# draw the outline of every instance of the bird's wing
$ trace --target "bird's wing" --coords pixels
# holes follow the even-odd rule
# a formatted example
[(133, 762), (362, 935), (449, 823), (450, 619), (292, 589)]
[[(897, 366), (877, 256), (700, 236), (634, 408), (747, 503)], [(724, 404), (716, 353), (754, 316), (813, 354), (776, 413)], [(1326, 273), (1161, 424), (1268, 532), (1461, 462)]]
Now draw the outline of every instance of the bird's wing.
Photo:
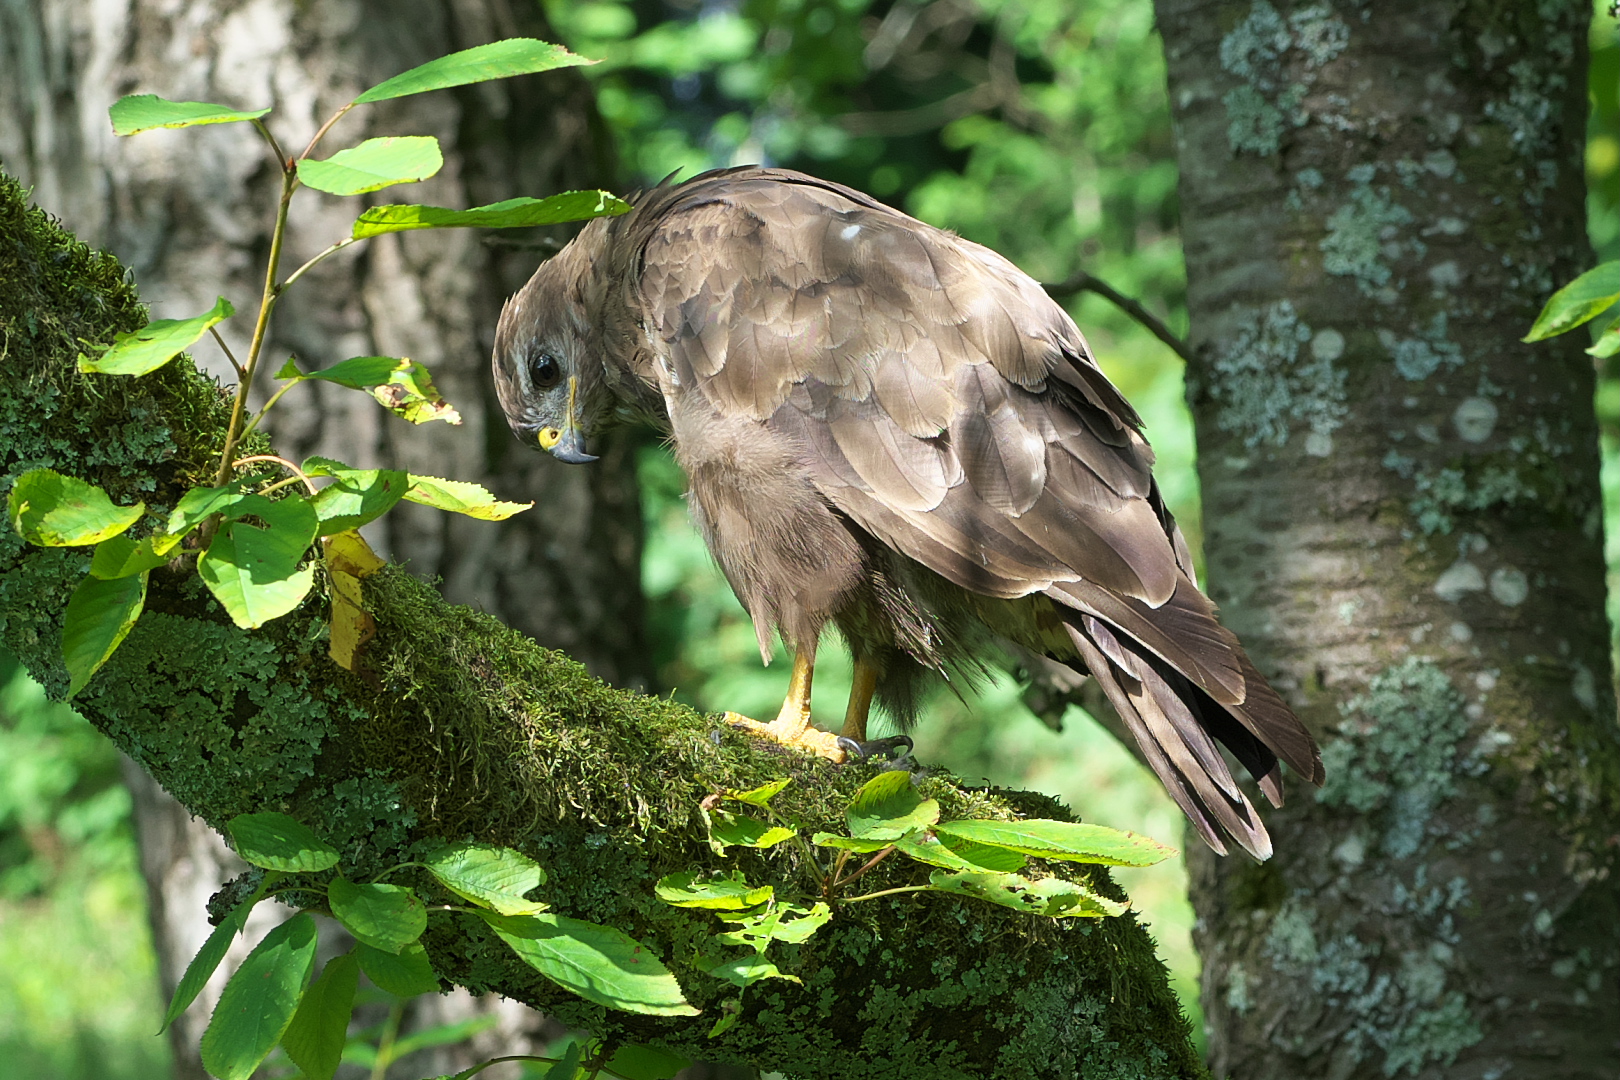
[[(1113, 629), (1195, 686), (1312, 780), (1320, 774), (1314, 744), (1278, 699), (1289, 737), (1278, 734), (1273, 692), (1249, 693), (1260, 679), (1193, 582), (1185, 545), (1159, 499), (1139, 418), (1099, 370), (1073, 321), (1033, 281), (995, 253), (901, 214), (847, 188), (779, 170), (733, 170), (655, 193), (637, 207), (643, 237), (637, 289), (670, 393), (697, 391), (720, 414), (751, 419), (796, 439), (817, 486), (832, 504), (882, 541), (974, 593), (1008, 598), (1041, 592)], [(1223, 791), (1232, 784), (1219, 755), (1193, 754), (1198, 737), (1186, 735), (1173, 771), (1194, 768)], [(1126, 668), (1092, 637), (1091, 653), (1136, 683), (1158, 677), (1140, 663)], [(1265, 745), (1256, 765), (1269, 769)]]

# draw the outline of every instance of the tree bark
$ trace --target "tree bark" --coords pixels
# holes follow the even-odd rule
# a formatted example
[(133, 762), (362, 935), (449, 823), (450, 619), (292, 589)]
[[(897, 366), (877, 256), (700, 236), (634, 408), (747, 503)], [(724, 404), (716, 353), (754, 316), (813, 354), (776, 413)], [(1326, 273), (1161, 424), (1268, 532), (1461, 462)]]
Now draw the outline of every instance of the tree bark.
[(1620, 1063), (1620, 918), (1616, 873), (1620, 756), (1606, 626), (1592, 364), (1572, 336), (1528, 347), (1518, 343), (1551, 290), (1590, 266), (1582, 201), (1586, 34), (1592, 6), (1581, 0), (1506, 5), (1475, 0), (1339, 0), (1334, 3), (1155, 1), (1170, 64), (1193, 345), (1188, 391), (1197, 419), (1209, 582), (1227, 621), (1324, 742), (1328, 781), (1267, 818), (1279, 854), (1264, 866), (1191, 854), (1213, 1071), (1247, 1078), (1614, 1076)]
[[(327, 116), (371, 84), (449, 51), (511, 36), (551, 37), (537, 5), (493, 0), (233, 4), (214, 0), (93, 6), (70, 0), (0, 5), (0, 159), (84, 240), (112, 250), (134, 270), (156, 317), (184, 317), (206, 309), (221, 292), (246, 314), (220, 328), (238, 358), (246, 355), (280, 179), (259, 139), (245, 124), (115, 138), (106, 114), (111, 102), (128, 92), (274, 109), (267, 122), (291, 153), (300, 150)], [(363, 467), (393, 467), (482, 483), (506, 497), (552, 508), (495, 525), (406, 508), (366, 529), (374, 545), (425, 578), (441, 580), (446, 597), (489, 611), (620, 685), (650, 685), (639, 589), (640, 520), (630, 445), (613, 443), (594, 469), (548, 468), (509, 438), (486, 374), (498, 309), (566, 230), (551, 229), (496, 243), (472, 232), (392, 236), (323, 264), (282, 301), (266, 349), (270, 373), (291, 353), (307, 371), (354, 355), (408, 355), (425, 363), (466, 422), (409, 431), (361, 396), (313, 382), (288, 394), (270, 420), (281, 453), (296, 460), (317, 453)], [(412, 98), (355, 111), (328, 136), (326, 154), (373, 134), (433, 134), (444, 148), (445, 168), (427, 184), (384, 191), (368, 199), (466, 206), (614, 182), (611, 147), (582, 78), (561, 72)], [(241, 866), (204, 823), (194, 821), (137, 770), (129, 771), (164, 992), (170, 991), (208, 929), (201, 900)], [(290, 269), (346, 233), (359, 204), (307, 190), (297, 196), (284, 266)], [(223, 975), (170, 1034), (180, 1076), (203, 1076), (196, 1046)], [(209, 370), (229, 384), (236, 374), (211, 340), (196, 351)], [(445, 1073), (465, 1066), (448, 1059), (434, 1063)]]
[[(791, 777), (778, 808), (804, 830), (839, 829), (853, 794), (881, 765), (842, 767), (784, 752), (666, 700), (613, 689), (485, 614), (449, 605), (419, 581), (393, 568), (367, 579), (366, 602), (380, 626), (366, 656), (372, 679), (342, 671), (326, 658), (324, 605), (318, 597), (255, 633), (236, 630), (185, 568), (153, 570), (145, 611), (117, 652), (75, 699), (75, 706), (192, 811), (216, 827), (241, 811), (276, 809), (302, 819), (344, 853), (344, 871), (361, 880), (445, 840), (471, 838), (526, 850), (549, 870), (545, 899), (556, 912), (622, 928), (667, 963), (702, 1016), (658, 1018), (600, 1009), (534, 974), (467, 916), (437, 915), (423, 942), (445, 981), (514, 998), (611, 1041), (647, 1042), (810, 1078), (1070, 1077), (1080, 1075), (1202, 1076), (1152, 941), (1132, 918), (1049, 921), (958, 898), (902, 893), (839, 908), (822, 932), (773, 959), (798, 981), (751, 987), (738, 1024), (717, 1038), (708, 1033), (731, 986), (704, 974), (697, 956), (716, 926), (709, 913), (668, 907), (654, 899), (653, 883), (671, 871), (737, 869), (788, 898), (816, 890), (797, 851), (718, 856), (709, 847), (702, 802), (716, 791)], [(69, 243), (0, 176), (0, 432), (0, 477), (47, 466), (103, 486), (118, 503), (142, 498), (159, 517), (197, 477), (208, 478), (226, 407), (216, 386), (182, 362), (140, 379), (80, 375), (73, 361), (81, 348), (143, 321), (121, 266)], [(0, 636), (51, 692), (64, 691), (60, 615), (89, 562), (85, 550), (26, 546), (7, 524), (0, 528)], [(1062, 813), (1044, 796), (970, 789), (943, 775), (923, 782), (948, 818)], [(890, 858), (863, 879), (876, 891), (925, 880), (927, 868)], [(1111, 894), (1120, 895), (1101, 868), (1058, 867)]]

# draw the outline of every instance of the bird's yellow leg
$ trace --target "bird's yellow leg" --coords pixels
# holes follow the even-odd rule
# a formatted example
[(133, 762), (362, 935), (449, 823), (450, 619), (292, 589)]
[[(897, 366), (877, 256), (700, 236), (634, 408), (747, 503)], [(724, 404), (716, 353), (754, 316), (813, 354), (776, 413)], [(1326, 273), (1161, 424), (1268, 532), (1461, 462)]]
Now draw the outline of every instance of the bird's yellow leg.
[(811, 711), (810, 706), (814, 664), (814, 648), (797, 650), (787, 695), (776, 720), (768, 725), (733, 712), (726, 712), (723, 717), (726, 722), (772, 740), (817, 754), (836, 762), (843, 762), (847, 753), (837, 745), (837, 736), (812, 727), (810, 721)]
[(867, 740), (866, 730), (870, 707), (875, 691), (879, 674), (876, 666), (863, 659), (858, 659), (855, 663), (853, 678), (842, 734), (845, 738), (864, 744)]

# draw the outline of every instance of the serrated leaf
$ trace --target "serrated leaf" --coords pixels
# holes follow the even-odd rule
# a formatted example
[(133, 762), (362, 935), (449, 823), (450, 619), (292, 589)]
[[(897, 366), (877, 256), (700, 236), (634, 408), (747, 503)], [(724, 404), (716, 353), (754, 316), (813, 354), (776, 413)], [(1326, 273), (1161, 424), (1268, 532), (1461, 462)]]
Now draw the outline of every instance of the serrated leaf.
[(710, 833), (714, 840), (723, 846), (736, 846), (759, 849), (767, 849), (796, 835), (793, 830), (764, 823), (744, 815), (734, 815), (717, 809), (710, 813)]
[[(313, 584), (313, 568), (296, 569), (314, 539), (319, 524), (316, 512), (307, 500), (296, 496), (274, 500), (258, 495), (244, 495), (222, 507), (227, 520), (198, 560), (198, 573), (238, 627), (254, 629), (297, 608)], [(266, 529), (240, 519), (250, 515), (266, 521)]]
[(47, 469), (33, 469), (17, 479), (7, 497), (8, 519), (14, 531), (28, 543), (47, 547), (95, 545), (125, 531), (145, 514), (145, 503), (127, 507), (117, 507), (100, 487)]
[(113, 536), (96, 544), (89, 572), (92, 576), (108, 580), (142, 574), (167, 563), (180, 539), (164, 532), (136, 540), (124, 535)]
[(743, 910), (757, 906), (771, 899), (774, 894), (773, 887), (768, 885), (756, 887), (749, 886), (741, 872), (733, 871), (700, 880), (700, 872), (690, 871), (668, 875), (660, 880), (655, 887), (655, 893), (660, 900), (672, 906), (714, 910)]
[(1563, 333), (1592, 319), (1620, 300), (1620, 260), (1603, 264), (1583, 274), (1553, 294), (1538, 316), (1530, 331), (1522, 340), (1527, 343), (1537, 341)]
[(505, 916), (489, 912), (478, 913), (523, 961), (553, 981), (592, 1002), (625, 1011), (653, 1015), (696, 1015), (698, 1011), (685, 1001), (678, 983), (654, 953), (617, 929), (552, 914)]
[(597, 62), (574, 54), (561, 46), (530, 38), (513, 38), (462, 50), (415, 67), (367, 90), (355, 99), (354, 104), (371, 103), (430, 91), (566, 67), (592, 64)]
[[(898, 852), (925, 864), (948, 869), (972, 872), (982, 872), (989, 868), (970, 861), (934, 838), (923, 840), (911, 835), (892, 841)], [(996, 868), (1003, 872), (1021, 868), (1025, 857), (1015, 852), (1007, 851), (1003, 853), (1019, 860), (1019, 867)]]
[(251, 864), (268, 869), (292, 873), (316, 872), (332, 868), (339, 860), (338, 852), (314, 833), (309, 827), (287, 815), (275, 812), (261, 812), (237, 815), (228, 821), (226, 827), (238, 855)]
[(116, 334), (112, 347), (94, 359), (81, 355), (78, 361), (79, 371), (128, 376), (143, 375), (162, 367), (202, 337), (213, 326), (234, 314), (234, 307), (223, 297), (219, 297), (211, 311), (188, 319), (175, 320), (171, 319), (154, 320), (138, 330)]
[(533, 503), (504, 502), (496, 499), (490, 492), (478, 484), (410, 474), (410, 486), (405, 495), (404, 499), (447, 511), (460, 513), (480, 520), (501, 521), (532, 507)]
[(1114, 866), (1148, 867), (1176, 854), (1176, 850), (1149, 838), (1096, 825), (1039, 819), (1017, 821), (952, 821), (935, 826), (937, 835), (999, 847), (1042, 858)]
[(426, 907), (411, 888), (382, 883), (356, 884), (339, 875), (328, 885), (328, 899), (332, 914), (357, 940), (378, 949), (396, 954), (408, 944), (418, 939), (426, 928)]
[(280, 1042), (287, 1055), (303, 1073), (303, 1080), (331, 1080), (341, 1060), (358, 985), (359, 967), (357, 958), (352, 951), (331, 959), (304, 995), (292, 1020)]
[(312, 917), (299, 913), (269, 932), (229, 980), (200, 1043), (203, 1066), (219, 1080), (248, 1080), (290, 1025), (314, 964), (317, 934)]
[(356, 945), (355, 954), (364, 973), (378, 988), (398, 997), (407, 999), (425, 993), (438, 992), (440, 985), (420, 941), (416, 941), (404, 946), (397, 955), (362, 943)]
[(461, 424), (460, 414), (439, 395), (425, 366), (408, 358), (380, 356), (353, 357), (330, 367), (302, 375), (302, 379), (326, 381), (368, 392), (381, 404), (406, 420), (418, 424), (441, 419), (453, 425)]
[(607, 1064), (606, 1070), (626, 1080), (671, 1080), (678, 1073), (691, 1065), (691, 1059), (669, 1050), (638, 1044), (627, 1044), (619, 1047)]
[(791, 778), (782, 778), (746, 791), (727, 791), (723, 793), (723, 798), (760, 807), (767, 808), (770, 800), (791, 784)]
[(199, 125), (256, 120), (270, 113), (270, 108), (244, 111), (209, 103), (167, 100), (152, 94), (123, 96), (109, 108), (109, 112), (115, 134), (125, 136), (160, 128), (180, 128)]
[(1026, 856), (1020, 852), (995, 846), (978, 843), (947, 835), (935, 833), (934, 839), (977, 868), (997, 872), (1017, 872), (1023, 869), (1027, 862)]
[(451, 227), (517, 228), (569, 222), (626, 213), (630, 204), (603, 190), (584, 190), (560, 193), (540, 199), (521, 197), (464, 210), (415, 204), (396, 204), (369, 208), (357, 219), (352, 228), (352, 237), (358, 240), (390, 232)]
[(175, 1019), (188, 1008), (211, 978), (228, 951), (235, 936), (241, 932), (254, 903), (244, 900), (231, 910), (214, 929), (189, 964), (177, 984), (166, 1011), (158, 1034), (162, 1034)]
[(62, 635), (62, 655), (71, 680), (67, 697), (72, 698), (83, 688), (129, 634), (143, 609), (147, 588), (147, 573), (107, 580), (93, 576), (86, 576), (75, 589), (65, 611)]
[(818, 902), (807, 910), (790, 904), (777, 904), (760, 913), (745, 915), (721, 913), (720, 919), (736, 924), (736, 929), (717, 934), (714, 939), (723, 944), (748, 947), (761, 954), (773, 940), (800, 945), (830, 920), (831, 912), (827, 904)]
[(852, 838), (825, 832), (817, 832), (812, 837), (812, 843), (818, 846), (850, 851), (856, 853), (872, 853), (892, 845), (893, 841), (889, 839)]
[(340, 151), (325, 160), (303, 160), (298, 163), (298, 178), (306, 186), (335, 195), (350, 196), (376, 191), (396, 184), (419, 182), (438, 173), (443, 165), (442, 153), (437, 139), (431, 136), (394, 136), (368, 139), (357, 145)]
[(937, 889), (982, 900), (1031, 915), (1054, 917), (1082, 916), (1101, 917), (1121, 914), (1127, 907), (1107, 899), (1082, 885), (1057, 879), (1033, 881), (1020, 875), (983, 872), (955, 872), (936, 870), (930, 875), (930, 882)]
[(776, 978), (802, 984), (802, 979), (782, 973), (775, 964), (758, 955), (754, 955), (726, 961), (707, 969), (708, 974), (724, 980), (742, 989), (766, 978)]
[(309, 501), (319, 518), (318, 534), (324, 537), (357, 529), (383, 515), (404, 497), (409, 485), (408, 474), (401, 470), (380, 470), (347, 470), (328, 474), (335, 477), (334, 482), (321, 488)]
[(908, 771), (896, 770), (879, 774), (861, 788), (846, 815), (852, 835), (864, 839), (892, 839), (918, 828), (928, 826), (938, 821), (940, 810), (936, 800), (922, 798), (917, 794)]
[(547, 905), (526, 899), (523, 895), (545, 882), (545, 872), (535, 861), (512, 849), (471, 843), (462, 843), (442, 849), (424, 863), (427, 869), (441, 884), (466, 900), (506, 915), (532, 914), (545, 910)]
[(387, 383), (394, 372), (411, 363), (409, 359), (387, 356), (360, 356), (345, 360), (326, 368), (303, 374), (300, 378), (332, 382), (353, 389), (365, 390)]

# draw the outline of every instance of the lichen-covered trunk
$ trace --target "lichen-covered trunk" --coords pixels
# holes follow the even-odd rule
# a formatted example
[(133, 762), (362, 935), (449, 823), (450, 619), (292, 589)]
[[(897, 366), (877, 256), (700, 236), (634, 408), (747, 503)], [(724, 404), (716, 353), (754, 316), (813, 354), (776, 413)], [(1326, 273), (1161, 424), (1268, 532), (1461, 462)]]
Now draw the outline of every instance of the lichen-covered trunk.
[(1300, 3), (1157, 1), (1177, 132), (1194, 361), (1187, 378), (1197, 420), (1210, 587), (1228, 622), (1323, 741), (1328, 780), (1319, 792), (1295, 785), (1287, 808), (1268, 817), (1279, 854), (1267, 865), (1195, 854), (1193, 886), (1214, 1072), (1248, 1078), (1436, 1076), (1612, 1076), (1620, 1069), (1620, 908), (1616, 875), (1620, 757), (1606, 627), (1592, 365), (1573, 336), (1529, 347), (1518, 342), (1549, 292), (1590, 265), (1582, 198), (1587, 1), (1375, 0)]
[[(0, 161), (86, 241), (108, 248), (135, 270), (155, 317), (184, 317), (205, 310), (223, 293), (241, 313), (220, 328), (238, 357), (245, 357), (280, 177), (247, 124), (115, 138), (106, 110), (124, 92), (274, 109), (267, 122), (289, 150), (300, 150), (326, 117), (371, 84), (450, 51), (509, 36), (549, 36), (536, 3), (501, 0), (370, 2), (356, 0), (86, 4), (75, 0), (0, 5)], [(646, 686), (652, 674), (644, 642), (638, 569), (640, 522), (629, 446), (614, 444), (593, 469), (563, 469), (511, 440), (489, 387), (488, 358), (499, 307), (545, 253), (535, 242), (567, 235), (548, 229), (514, 247), (473, 232), (394, 235), (321, 265), (281, 302), (269, 338), (265, 376), (292, 354), (306, 370), (358, 355), (408, 355), (426, 364), (466, 423), (412, 429), (353, 392), (312, 382), (288, 395), (269, 418), (280, 452), (295, 459), (318, 453), (361, 467), (396, 467), (483, 483), (510, 500), (536, 500), (552, 510), (495, 525), (409, 506), (366, 529), (375, 546), (423, 577), (440, 579), (449, 599), (482, 608), (620, 684)], [(428, 183), (382, 191), (369, 200), (466, 206), (581, 187), (612, 186), (610, 150), (583, 80), (567, 72), (411, 98), (354, 112), (329, 136), (328, 153), (374, 134), (433, 134), (443, 146), (446, 167)], [(208, 933), (203, 904), (236, 864), (217, 836), (178, 807), (137, 770), (129, 771), (163, 987), (168, 992)], [(284, 267), (290, 269), (344, 234), (364, 203), (307, 190), (297, 195)], [(171, 1032), (179, 1075), (203, 1078), (195, 1047), (224, 975)], [(213, 343), (204, 341), (197, 356), (227, 384), (236, 377)], [(441, 1072), (465, 1066), (446, 1058)]]

